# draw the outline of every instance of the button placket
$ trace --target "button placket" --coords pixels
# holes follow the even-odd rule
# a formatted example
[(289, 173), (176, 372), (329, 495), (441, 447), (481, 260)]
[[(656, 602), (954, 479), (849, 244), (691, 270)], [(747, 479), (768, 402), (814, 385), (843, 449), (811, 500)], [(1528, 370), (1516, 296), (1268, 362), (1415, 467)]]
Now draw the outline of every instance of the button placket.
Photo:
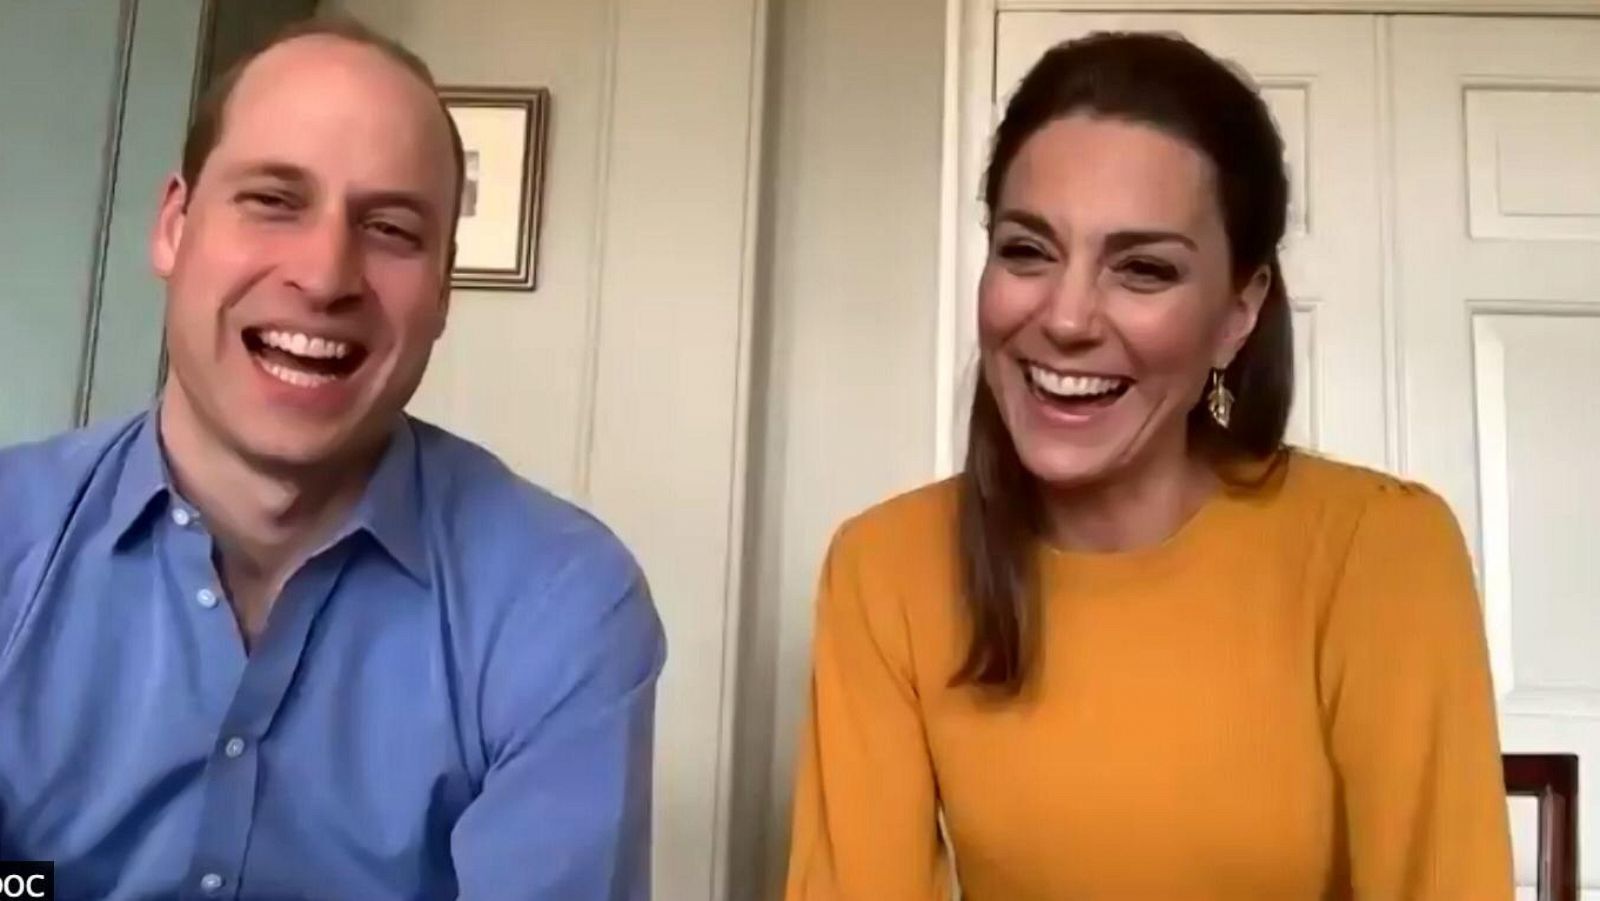
[(231, 887), (202, 893), (201, 897), (231, 896), (246, 879), (248, 837), (255, 820), (258, 780), (263, 753), (261, 745), (294, 681), (313, 623), (331, 594), (349, 552), (342, 548), (312, 559), (288, 580), (274, 606), (274, 621), (246, 661), (230, 704), (221, 720), (203, 778), (205, 783), (199, 836), (192, 864), (191, 881), (215, 874)]
[[(175, 537), (177, 547), (201, 550), (193, 545), (197, 539), (206, 545), (203, 558), (209, 563), (211, 555), (209, 536), (204, 531), (199, 515), (179, 500), (174, 498), (166, 516), (179, 530)], [(211, 610), (217, 607), (223, 599), (222, 593), (213, 582), (196, 589), (190, 597), (202, 609)], [(210, 579), (216, 579), (211, 566), (207, 565), (204, 569)]]

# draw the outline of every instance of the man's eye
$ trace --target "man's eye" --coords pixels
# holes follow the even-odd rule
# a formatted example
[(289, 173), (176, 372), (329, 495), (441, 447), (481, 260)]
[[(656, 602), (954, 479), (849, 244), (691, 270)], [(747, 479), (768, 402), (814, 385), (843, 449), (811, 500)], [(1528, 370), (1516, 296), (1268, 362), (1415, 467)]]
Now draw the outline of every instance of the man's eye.
[(368, 229), (380, 237), (389, 240), (400, 242), (412, 247), (420, 247), (422, 242), (419, 236), (409, 229), (392, 223), (379, 220), (369, 223)]
[(288, 210), (293, 208), (293, 201), (285, 195), (271, 192), (255, 191), (245, 191), (238, 194), (237, 198), (240, 202), (249, 206), (270, 210)]

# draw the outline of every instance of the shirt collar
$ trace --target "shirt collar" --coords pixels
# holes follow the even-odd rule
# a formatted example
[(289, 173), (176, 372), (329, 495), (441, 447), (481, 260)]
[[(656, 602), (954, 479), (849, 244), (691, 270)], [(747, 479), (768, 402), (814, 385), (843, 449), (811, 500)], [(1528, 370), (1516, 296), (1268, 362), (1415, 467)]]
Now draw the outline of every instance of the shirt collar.
[(413, 578), (424, 584), (430, 582), (424, 528), (417, 441), (412, 421), (403, 416), (393, 431), (390, 441), (350, 519), (346, 534), (365, 531)]
[[(411, 577), (425, 584), (429, 581), (419, 481), (418, 452), (414, 427), (409, 417), (402, 417), (346, 527), (339, 534), (368, 533)], [(159, 412), (152, 410), (143, 414), (132, 435), (112, 504), (109, 523), (118, 546), (122, 545), (137, 528), (146, 524), (156, 501), (175, 495), (159, 439)]]
[(158, 415), (154, 409), (141, 415), (132, 432), (112, 502), (109, 523), (115, 540), (120, 546), (136, 527), (146, 522), (147, 515), (155, 501), (170, 493), (170, 481), (159, 443)]

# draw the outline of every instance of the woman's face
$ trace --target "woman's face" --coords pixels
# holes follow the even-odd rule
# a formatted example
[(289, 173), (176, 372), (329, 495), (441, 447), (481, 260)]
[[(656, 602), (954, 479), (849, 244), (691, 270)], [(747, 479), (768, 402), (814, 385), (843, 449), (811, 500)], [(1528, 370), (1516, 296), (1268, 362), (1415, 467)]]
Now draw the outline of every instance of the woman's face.
[(1159, 461), (1181, 461), (1186, 452), (1186, 415), (1204, 392), (1210, 370), (1227, 366), (1252, 329), (1269, 280), (1265, 267), (1242, 290), (1236, 287), (1211, 162), (1193, 146), (1147, 125), (1077, 115), (1047, 123), (1026, 141), (1008, 169), (994, 213), (989, 254), (979, 289), (979, 325), (983, 373), (1026, 468), (1044, 483), (1059, 488), (1084, 488)]

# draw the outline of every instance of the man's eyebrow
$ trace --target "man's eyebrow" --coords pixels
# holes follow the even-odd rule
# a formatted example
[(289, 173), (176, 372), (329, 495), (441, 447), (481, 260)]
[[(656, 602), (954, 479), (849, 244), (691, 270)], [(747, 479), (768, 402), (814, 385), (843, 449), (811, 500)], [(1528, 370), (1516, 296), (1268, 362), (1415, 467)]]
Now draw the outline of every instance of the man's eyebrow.
[(432, 220), (436, 215), (436, 207), (421, 193), (399, 190), (378, 190), (367, 192), (358, 192), (353, 199), (354, 206), (364, 209), (398, 208), (409, 211), (425, 219)]
[(307, 184), (313, 181), (309, 172), (302, 167), (289, 163), (278, 161), (267, 160), (241, 163), (227, 170), (227, 174), (231, 177), (239, 179), (257, 177), (269, 178), (299, 184)]
[[(396, 189), (357, 191), (352, 198), (352, 205), (364, 210), (395, 208), (406, 210), (430, 221), (438, 216), (436, 207), (423, 193)], [(279, 161), (266, 160), (242, 163), (226, 171), (227, 176), (236, 179), (267, 178), (299, 186), (314, 184), (315, 180), (309, 170), (297, 165)]]

